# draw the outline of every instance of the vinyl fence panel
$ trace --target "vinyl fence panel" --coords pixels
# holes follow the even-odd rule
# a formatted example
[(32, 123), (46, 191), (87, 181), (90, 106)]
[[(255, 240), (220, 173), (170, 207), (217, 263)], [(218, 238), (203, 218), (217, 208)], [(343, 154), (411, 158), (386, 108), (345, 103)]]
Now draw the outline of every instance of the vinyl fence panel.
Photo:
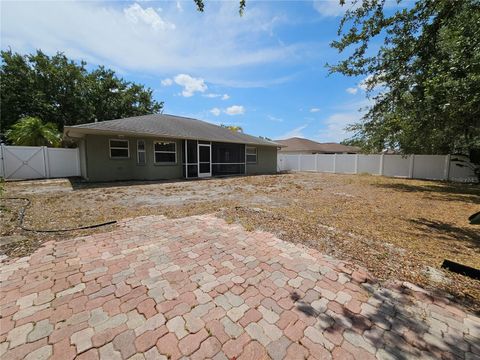
[(331, 154), (278, 154), (279, 169), (283, 171), (311, 171), (348, 174), (363, 173), (395, 177), (437, 180), (447, 180), (463, 182), (476, 182), (477, 180), (472, 169), (466, 166), (460, 167), (456, 164), (465, 164), (454, 160), (459, 159), (468, 160), (466, 157), (447, 155), (411, 155), (407, 156), (395, 155)]
[(316, 162), (317, 160), (317, 171), (320, 172), (334, 172), (335, 170), (335, 158), (333, 155), (323, 154), (320, 154), (316, 155), (312, 155), (310, 156), (315, 156), (317, 157)]
[(381, 155), (367, 155), (359, 154), (358, 157), (358, 164), (357, 169), (358, 173), (366, 173), (371, 174), (380, 175), (380, 163)]
[(80, 176), (80, 170), (79, 149), (48, 148), (48, 159), (49, 177), (63, 177)]
[(300, 167), (301, 171), (316, 171), (316, 160), (315, 156), (305, 155), (306, 156), (302, 155), (299, 157), (300, 161)]
[(352, 154), (336, 154), (335, 162), (336, 160), (335, 172), (338, 173), (352, 174), (356, 173), (356, 155)]
[(383, 171), (382, 175), (393, 177), (411, 177), (410, 174), (411, 156), (393, 155), (385, 155), (383, 161)]
[(284, 167), (284, 170), (293, 170), (300, 171), (299, 164), (299, 156), (297, 155), (285, 155), (282, 162)]
[(413, 173), (412, 177), (421, 179), (446, 180), (449, 174), (445, 171), (446, 159), (446, 155), (415, 155), (414, 158)]

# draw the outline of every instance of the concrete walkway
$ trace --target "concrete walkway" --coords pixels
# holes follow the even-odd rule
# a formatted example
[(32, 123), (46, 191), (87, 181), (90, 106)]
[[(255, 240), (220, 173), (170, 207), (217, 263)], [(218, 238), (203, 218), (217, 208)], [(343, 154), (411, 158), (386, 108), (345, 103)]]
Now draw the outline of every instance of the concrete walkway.
[(0, 272), (1, 290), (0, 356), (3, 360), (12, 359), (171, 359), (183, 358), (202, 359), (284, 359), (402, 359), (415, 358), (480, 359), (480, 319), (443, 299), (434, 298), (421, 289), (409, 284), (399, 284), (388, 289), (378, 287), (365, 271), (351, 264), (329, 258), (313, 250), (282, 241), (267, 233), (247, 232), (237, 225), (230, 225), (213, 216), (199, 216), (170, 220), (158, 215), (125, 220), (115, 231), (45, 245), (30, 256), (2, 264)]

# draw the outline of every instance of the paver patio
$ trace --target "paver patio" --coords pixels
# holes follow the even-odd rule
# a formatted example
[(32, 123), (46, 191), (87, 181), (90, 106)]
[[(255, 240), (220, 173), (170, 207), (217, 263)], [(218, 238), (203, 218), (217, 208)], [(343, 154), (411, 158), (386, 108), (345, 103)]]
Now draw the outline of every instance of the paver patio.
[(308, 248), (279, 240), (269, 233), (250, 232), (210, 215), (168, 219), (162, 216), (146, 216), (123, 221), (115, 231), (63, 241), (46, 243), (32, 255), (2, 264), (0, 272), (1, 292), (0, 355), (2, 359), (73, 359), (175, 359), (183, 357), (195, 359), (211, 358), (216, 359), (304, 358), (321, 359), (417, 358), (480, 359), (480, 318), (409, 283), (394, 284), (382, 289), (366, 271), (350, 263), (333, 259)]

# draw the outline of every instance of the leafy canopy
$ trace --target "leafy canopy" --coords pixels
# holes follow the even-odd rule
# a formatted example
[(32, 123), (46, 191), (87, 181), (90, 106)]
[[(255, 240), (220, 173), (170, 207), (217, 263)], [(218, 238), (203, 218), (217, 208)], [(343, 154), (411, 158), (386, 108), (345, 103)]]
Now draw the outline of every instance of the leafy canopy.
[[(353, 138), (345, 141), (349, 144), (361, 145), (365, 150), (375, 152), (391, 148), (407, 153), (423, 153), (434, 154), (457, 153), (472, 154), (480, 150), (480, 30), (480, 0), (417, 0), (413, 2), (404, 0), (388, 1), (389, 5), (398, 4), (394, 9), (385, 7), (387, 0), (338, 0), (340, 4), (345, 6), (346, 12), (340, 24), (338, 32), (339, 40), (331, 42), (331, 46), (346, 55), (345, 59), (329, 67), (332, 73), (339, 73), (349, 76), (366, 76), (367, 92), (373, 103), (360, 123), (350, 125), (348, 129), (356, 133)], [(204, 12), (204, 0), (194, 0), (199, 11)], [(239, 5), (240, 15), (245, 10), (246, 2), (241, 0)]]
[(34, 117), (25, 117), (13, 125), (11, 129), (6, 132), (6, 137), (13, 145), (26, 146), (46, 146), (57, 147), (61, 145), (62, 135), (58, 130), (55, 124), (49, 122), (49, 123), (44, 124), (41, 119)]
[(232, 125), (220, 124), (221, 127), (226, 128), (233, 132), (239, 132), (243, 133), (243, 128), (240, 126)]
[(345, 59), (330, 67), (330, 71), (350, 76), (367, 75), (366, 84), (373, 103), (360, 123), (354, 124), (348, 128), (356, 133), (351, 142), (362, 144), (366, 150), (377, 151), (387, 148), (395, 148), (407, 153), (443, 154), (448, 153), (470, 153), (480, 146), (480, 2), (475, 0), (419, 0), (414, 3), (406, 2), (405, 7), (397, 7), (396, 12), (385, 8), (385, 0), (362, 0), (350, 6), (341, 22), (338, 34), (340, 39), (330, 45), (341, 53), (348, 54)]
[(35, 54), (23, 55), (9, 51), (2, 51), (0, 72), (1, 80), (0, 87), (1, 115), (0, 132), (7, 130), (21, 118), (28, 116), (38, 117), (43, 120), (55, 124), (58, 129), (63, 130), (64, 125), (73, 125), (91, 122), (159, 112), (163, 106), (163, 102), (156, 102), (152, 96), (152, 90), (141, 85), (126, 81), (116, 76), (115, 72), (101, 66), (90, 71), (86, 67), (86, 62), (77, 63), (68, 59), (64, 54), (60, 53), (50, 57), (39, 50)]
[[(205, 5), (205, 1), (203, 0), (193, 0), (197, 7), (197, 10), (200, 12), (204, 12)], [(244, 12), (246, 5), (246, 0), (239, 0), (239, 13), (241, 17), (244, 13)]]

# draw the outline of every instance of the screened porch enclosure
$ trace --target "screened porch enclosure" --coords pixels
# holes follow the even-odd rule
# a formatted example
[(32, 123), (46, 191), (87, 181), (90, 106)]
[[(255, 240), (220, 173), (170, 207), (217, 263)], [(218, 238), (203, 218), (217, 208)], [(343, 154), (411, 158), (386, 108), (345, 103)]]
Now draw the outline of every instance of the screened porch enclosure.
[(246, 168), (246, 163), (245, 144), (213, 142), (196, 140), (183, 140), (182, 145), (184, 151), (182, 151), (183, 175), (186, 178), (192, 178), (227, 175), (234, 175), (245, 174)]

